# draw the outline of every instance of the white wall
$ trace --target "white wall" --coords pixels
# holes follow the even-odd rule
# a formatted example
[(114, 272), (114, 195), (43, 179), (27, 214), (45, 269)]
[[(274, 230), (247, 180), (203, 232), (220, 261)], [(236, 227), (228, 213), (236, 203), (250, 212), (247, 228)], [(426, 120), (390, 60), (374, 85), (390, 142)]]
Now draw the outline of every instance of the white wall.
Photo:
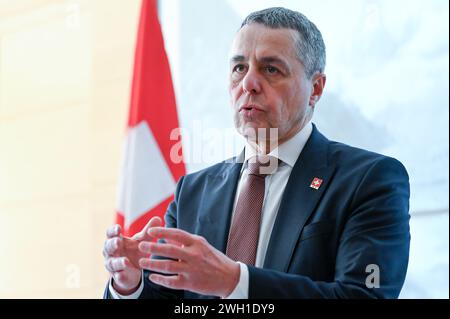
[(106, 228), (114, 222), (116, 190), (125, 128), (127, 120), (136, 34), (141, 0), (126, 1), (120, 0), (26, 0), (16, 1), (0, 0), (0, 261), (0, 298), (101, 298), (109, 275), (104, 268), (102, 252)]

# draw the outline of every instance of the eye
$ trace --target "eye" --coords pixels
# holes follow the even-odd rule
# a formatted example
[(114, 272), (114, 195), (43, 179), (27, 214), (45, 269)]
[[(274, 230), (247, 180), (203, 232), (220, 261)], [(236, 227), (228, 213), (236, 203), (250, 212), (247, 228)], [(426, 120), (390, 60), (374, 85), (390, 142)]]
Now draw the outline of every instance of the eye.
[(246, 69), (246, 68), (243, 64), (239, 64), (235, 66), (234, 65), (233, 72), (241, 73), (244, 73)]
[(268, 74), (278, 74), (280, 71), (275, 67), (271, 66), (267, 66), (266, 65), (265, 70)]

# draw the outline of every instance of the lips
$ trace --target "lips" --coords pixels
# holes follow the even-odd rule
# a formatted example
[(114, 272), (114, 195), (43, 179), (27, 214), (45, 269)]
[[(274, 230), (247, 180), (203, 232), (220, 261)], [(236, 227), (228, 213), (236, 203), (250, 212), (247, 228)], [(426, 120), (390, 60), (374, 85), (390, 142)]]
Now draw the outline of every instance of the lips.
[(240, 107), (239, 112), (263, 112), (263, 109), (260, 107), (255, 105), (247, 104), (249, 105), (244, 105)]
[(240, 113), (245, 119), (250, 120), (251, 120), (263, 113), (264, 112), (260, 109), (255, 107), (244, 107), (240, 109)]

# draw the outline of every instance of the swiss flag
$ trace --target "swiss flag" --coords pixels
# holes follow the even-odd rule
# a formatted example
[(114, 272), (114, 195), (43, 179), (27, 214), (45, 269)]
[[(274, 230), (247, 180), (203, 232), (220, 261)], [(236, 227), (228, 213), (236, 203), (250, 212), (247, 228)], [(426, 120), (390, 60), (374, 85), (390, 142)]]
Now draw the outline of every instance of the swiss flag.
[[(176, 105), (169, 65), (164, 46), (163, 38), (157, 12), (157, 0), (143, 0), (137, 39), (129, 116), (118, 192), (117, 215), (117, 223), (121, 225), (125, 236), (131, 236), (142, 229), (151, 217), (156, 216), (163, 217), (170, 202), (173, 198), (173, 193), (178, 179), (185, 174), (185, 166), (181, 157), (181, 139), (170, 140), (171, 131), (179, 127)], [(179, 157), (173, 162), (170, 157), (171, 151)]]

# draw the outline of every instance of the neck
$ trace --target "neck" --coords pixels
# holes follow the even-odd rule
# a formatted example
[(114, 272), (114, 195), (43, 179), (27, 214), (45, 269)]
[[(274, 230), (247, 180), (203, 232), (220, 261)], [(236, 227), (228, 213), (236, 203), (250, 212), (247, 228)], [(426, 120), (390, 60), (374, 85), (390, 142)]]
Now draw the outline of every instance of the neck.
[(259, 154), (262, 154), (266, 155), (268, 154), (275, 149), (280, 145), (279, 140), (270, 140), (266, 139), (262, 140), (253, 140), (247, 139), (248, 143), (254, 148), (256, 149)]
[(259, 138), (257, 137), (252, 139), (247, 137), (247, 140), (252, 147), (253, 147), (261, 154), (268, 154), (281, 145), (290, 139), (303, 129), (305, 125), (303, 125), (296, 128), (294, 128), (289, 132), (283, 136), (279, 138), (268, 139), (266, 138)]

